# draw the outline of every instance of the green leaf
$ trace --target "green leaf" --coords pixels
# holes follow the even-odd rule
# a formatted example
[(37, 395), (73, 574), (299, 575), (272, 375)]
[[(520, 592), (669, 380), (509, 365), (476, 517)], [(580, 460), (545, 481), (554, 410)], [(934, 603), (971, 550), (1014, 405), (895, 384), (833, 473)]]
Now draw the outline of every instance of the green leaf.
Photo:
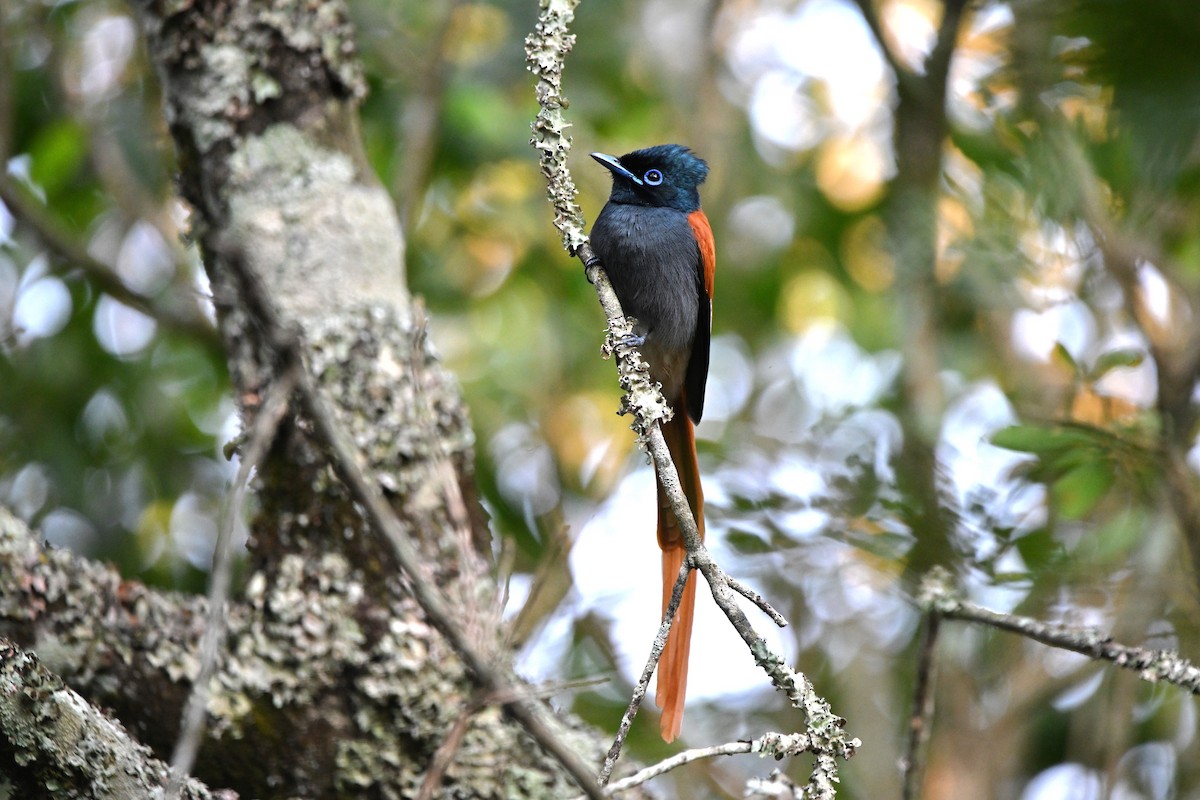
[(914, 540), (912, 535), (886, 532), (872, 533), (857, 531), (851, 532), (840, 538), (847, 543), (867, 553), (885, 560), (893, 562), (900, 561), (912, 547)]
[(1015, 545), (1030, 572), (1040, 572), (1058, 561), (1063, 551), (1061, 546), (1048, 529), (1042, 528), (1015, 539)]
[(757, 535), (747, 531), (734, 529), (729, 531), (725, 537), (726, 542), (738, 553), (746, 555), (756, 555), (771, 552), (773, 549), (769, 542)]
[(1069, 519), (1079, 519), (1086, 515), (1107, 492), (1112, 486), (1115, 478), (1111, 463), (1098, 459), (1081, 464), (1068, 471), (1051, 486), (1051, 493), (1062, 516)]
[(1098, 358), (1091, 372), (1091, 380), (1098, 380), (1113, 369), (1122, 368), (1131, 368), (1139, 366), (1145, 360), (1145, 354), (1142, 350), (1128, 349), (1120, 349), (1104, 353)]
[(1043, 449), (1045, 438), (1045, 429), (1037, 426), (1017, 425), (1002, 429), (993, 434), (991, 438), (991, 443), (998, 447), (1021, 452), (1037, 453)]
[(1081, 428), (1049, 427), (1030, 425), (1016, 425), (997, 431), (991, 438), (991, 443), (995, 446), (1016, 451), (1044, 455), (1071, 448), (1090, 447), (1095, 444), (1094, 437), (1087, 431)]

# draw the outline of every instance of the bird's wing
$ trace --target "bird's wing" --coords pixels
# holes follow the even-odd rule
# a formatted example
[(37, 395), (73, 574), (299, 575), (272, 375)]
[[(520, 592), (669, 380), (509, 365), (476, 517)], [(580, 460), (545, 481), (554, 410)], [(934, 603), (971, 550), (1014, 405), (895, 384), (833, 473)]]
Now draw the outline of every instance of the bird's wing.
[(695, 422), (699, 422), (703, 411), (710, 350), (712, 302), (715, 274), (715, 244), (711, 227), (707, 218), (702, 210), (697, 209), (688, 215), (688, 220), (698, 247), (699, 257), (697, 265), (698, 290), (697, 294), (698, 310), (696, 328), (685, 380), (685, 391), (688, 415)]

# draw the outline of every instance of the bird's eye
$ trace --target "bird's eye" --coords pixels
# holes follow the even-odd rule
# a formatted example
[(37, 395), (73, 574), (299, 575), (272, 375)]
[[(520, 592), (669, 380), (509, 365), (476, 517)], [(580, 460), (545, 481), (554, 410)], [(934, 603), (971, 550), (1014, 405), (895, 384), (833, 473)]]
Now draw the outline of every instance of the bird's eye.
[(651, 169), (646, 172), (643, 177), (645, 183), (654, 186), (660, 185), (662, 183), (663, 177), (662, 173), (656, 169)]

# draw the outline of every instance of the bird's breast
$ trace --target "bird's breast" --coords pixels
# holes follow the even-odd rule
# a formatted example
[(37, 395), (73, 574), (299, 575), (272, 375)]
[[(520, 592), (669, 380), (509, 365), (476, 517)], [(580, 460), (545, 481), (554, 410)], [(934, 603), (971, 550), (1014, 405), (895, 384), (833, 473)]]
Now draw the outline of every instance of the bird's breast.
[(592, 247), (601, 260), (626, 315), (637, 318), (639, 332), (648, 338), (643, 349), (655, 378), (663, 384), (665, 393), (671, 401), (681, 384), (696, 331), (701, 280), (698, 270), (700, 251), (686, 214), (673, 209), (608, 203), (593, 226), (591, 237)]

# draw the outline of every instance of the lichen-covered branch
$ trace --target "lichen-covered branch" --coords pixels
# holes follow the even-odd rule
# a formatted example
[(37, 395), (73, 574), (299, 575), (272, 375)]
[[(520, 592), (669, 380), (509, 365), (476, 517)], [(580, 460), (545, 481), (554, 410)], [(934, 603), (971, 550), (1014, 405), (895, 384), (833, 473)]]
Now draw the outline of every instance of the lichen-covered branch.
[[(87, 797), (99, 800), (148, 800), (161, 797), (170, 773), (168, 765), (154, 757), (150, 749), (134, 740), (120, 723), (101, 712), (66, 685), (33, 654), (0, 637), (0, 772), (5, 787), (12, 797)], [(194, 778), (181, 784), (179, 796), (185, 800), (237, 800), (237, 793), (227, 790), (214, 792)]]
[[(810, 797), (833, 798), (838, 777), (837, 759), (851, 757), (861, 742), (846, 735), (843, 720), (832, 713), (827, 702), (816, 693), (808, 679), (793, 670), (759, 637), (735, 600), (735, 594), (745, 592), (726, 575), (704, 547), (658, 424), (669, 412), (636, 347), (618, 347), (618, 373), (625, 393), (621, 409), (634, 413), (634, 429), (652, 459), (659, 480), (680, 523), (688, 555), (688, 567), (699, 570), (708, 583), (717, 604), (749, 647), (756, 661), (795, 707), (805, 711), (811, 743), (810, 751), (816, 754), (812, 776), (806, 789)], [(605, 350), (611, 352), (611, 343), (622, 339), (629, 326), (601, 264), (588, 243), (582, 213), (575, 199), (577, 193), (567, 163), (571, 142), (564, 110), (568, 105), (562, 86), (564, 60), (576, 40), (569, 30), (579, 0), (543, 0), (537, 25), (526, 41), (527, 66), (538, 79), (536, 90), (540, 111), (534, 123), (532, 144), (538, 151), (556, 226), (562, 234), (565, 249), (583, 262), (588, 279), (594, 284), (609, 326)], [(603, 781), (617, 754), (610, 751)], [(783, 619), (771, 609), (772, 619), (779, 622)], [(629, 709), (636, 714), (636, 697)], [(613, 745), (619, 754), (620, 737)]]
[(530, 143), (539, 150), (539, 159), (555, 214), (554, 223), (561, 233), (565, 249), (572, 255), (580, 255), (580, 249), (588, 242), (581, 209), (576, 201), (577, 190), (567, 167), (570, 139), (564, 134), (570, 126), (564, 112), (568, 104), (562, 89), (562, 76), (566, 58), (577, 38), (568, 31), (580, 0), (540, 0), (541, 9), (534, 32), (526, 38), (526, 58), (529, 69), (538, 79), (535, 90), (540, 109), (533, 124), (534, 136)]
[(541, 12), (534, 31), (525, 39), (527, 67), (537, 78), (536, 93), (540, 108), (532, 127), (531, 145), (538, 150), (540, 167), (547, 183), (548, 196), (554, 212), (554, 223), (561, 233), (564, 248), (583, 262), (588, 280), (594, 284), (609, 325), (604, 348), (605, 355), (617, 354), (619, 381), (625, 393), (621, 410), (634, 416), (633, 427), (643, 445), (659, 420), (669, 419), (671, 413), (637, 348), (626, 345), (614, 347), (613, 343), (626, 341), (633, 335), (633, 324), (623, 313), (615, 293), (589, 243), (582, 211), (576, 200), (578, 192), (567, 164), (571, 141), (567, 131), (571, 126), (564, 113), (568, 103), (563, 93), (562, 78), (565, 59), (576, 41), (569, 29), (579, 0), (541, 0)]
[(1097, 660), (1108, 661), (1120, 667), (1137, 672), (1141, 679), (1153, 683), (1169, 683), (1194, 694), (1200, 694), (1200, 668), (1176, 651), (1135, 647), (1114, 642), (1111, 637), (1093, 628), (1043, 622), (1029, 617), (992, 611), (964, 599), (952, 584), (949, 574), (943, 570), (933, 570), (923, 581), (919, 595), (919, 603), (926, 612), (935, 613), (943, 618), (978, 623), (1017, 634), (1050, 646), (1072, 651)]
[[(809, 734), (768, 732), (752, 740), (744, 740), (706, 747), (689, 749), (643, 769), (632, 775), (610, 784), (606, 789), (605, 796), (614, 796), (628, 791), (668, 772), (690, 763), (720, 756), (744, 754), (756, 754), (778, 760), (786, 757), (797, 756), (812, 751), (815, 744), (813, 737)], [(844, 759), (851, 754), (841, 754)]]

